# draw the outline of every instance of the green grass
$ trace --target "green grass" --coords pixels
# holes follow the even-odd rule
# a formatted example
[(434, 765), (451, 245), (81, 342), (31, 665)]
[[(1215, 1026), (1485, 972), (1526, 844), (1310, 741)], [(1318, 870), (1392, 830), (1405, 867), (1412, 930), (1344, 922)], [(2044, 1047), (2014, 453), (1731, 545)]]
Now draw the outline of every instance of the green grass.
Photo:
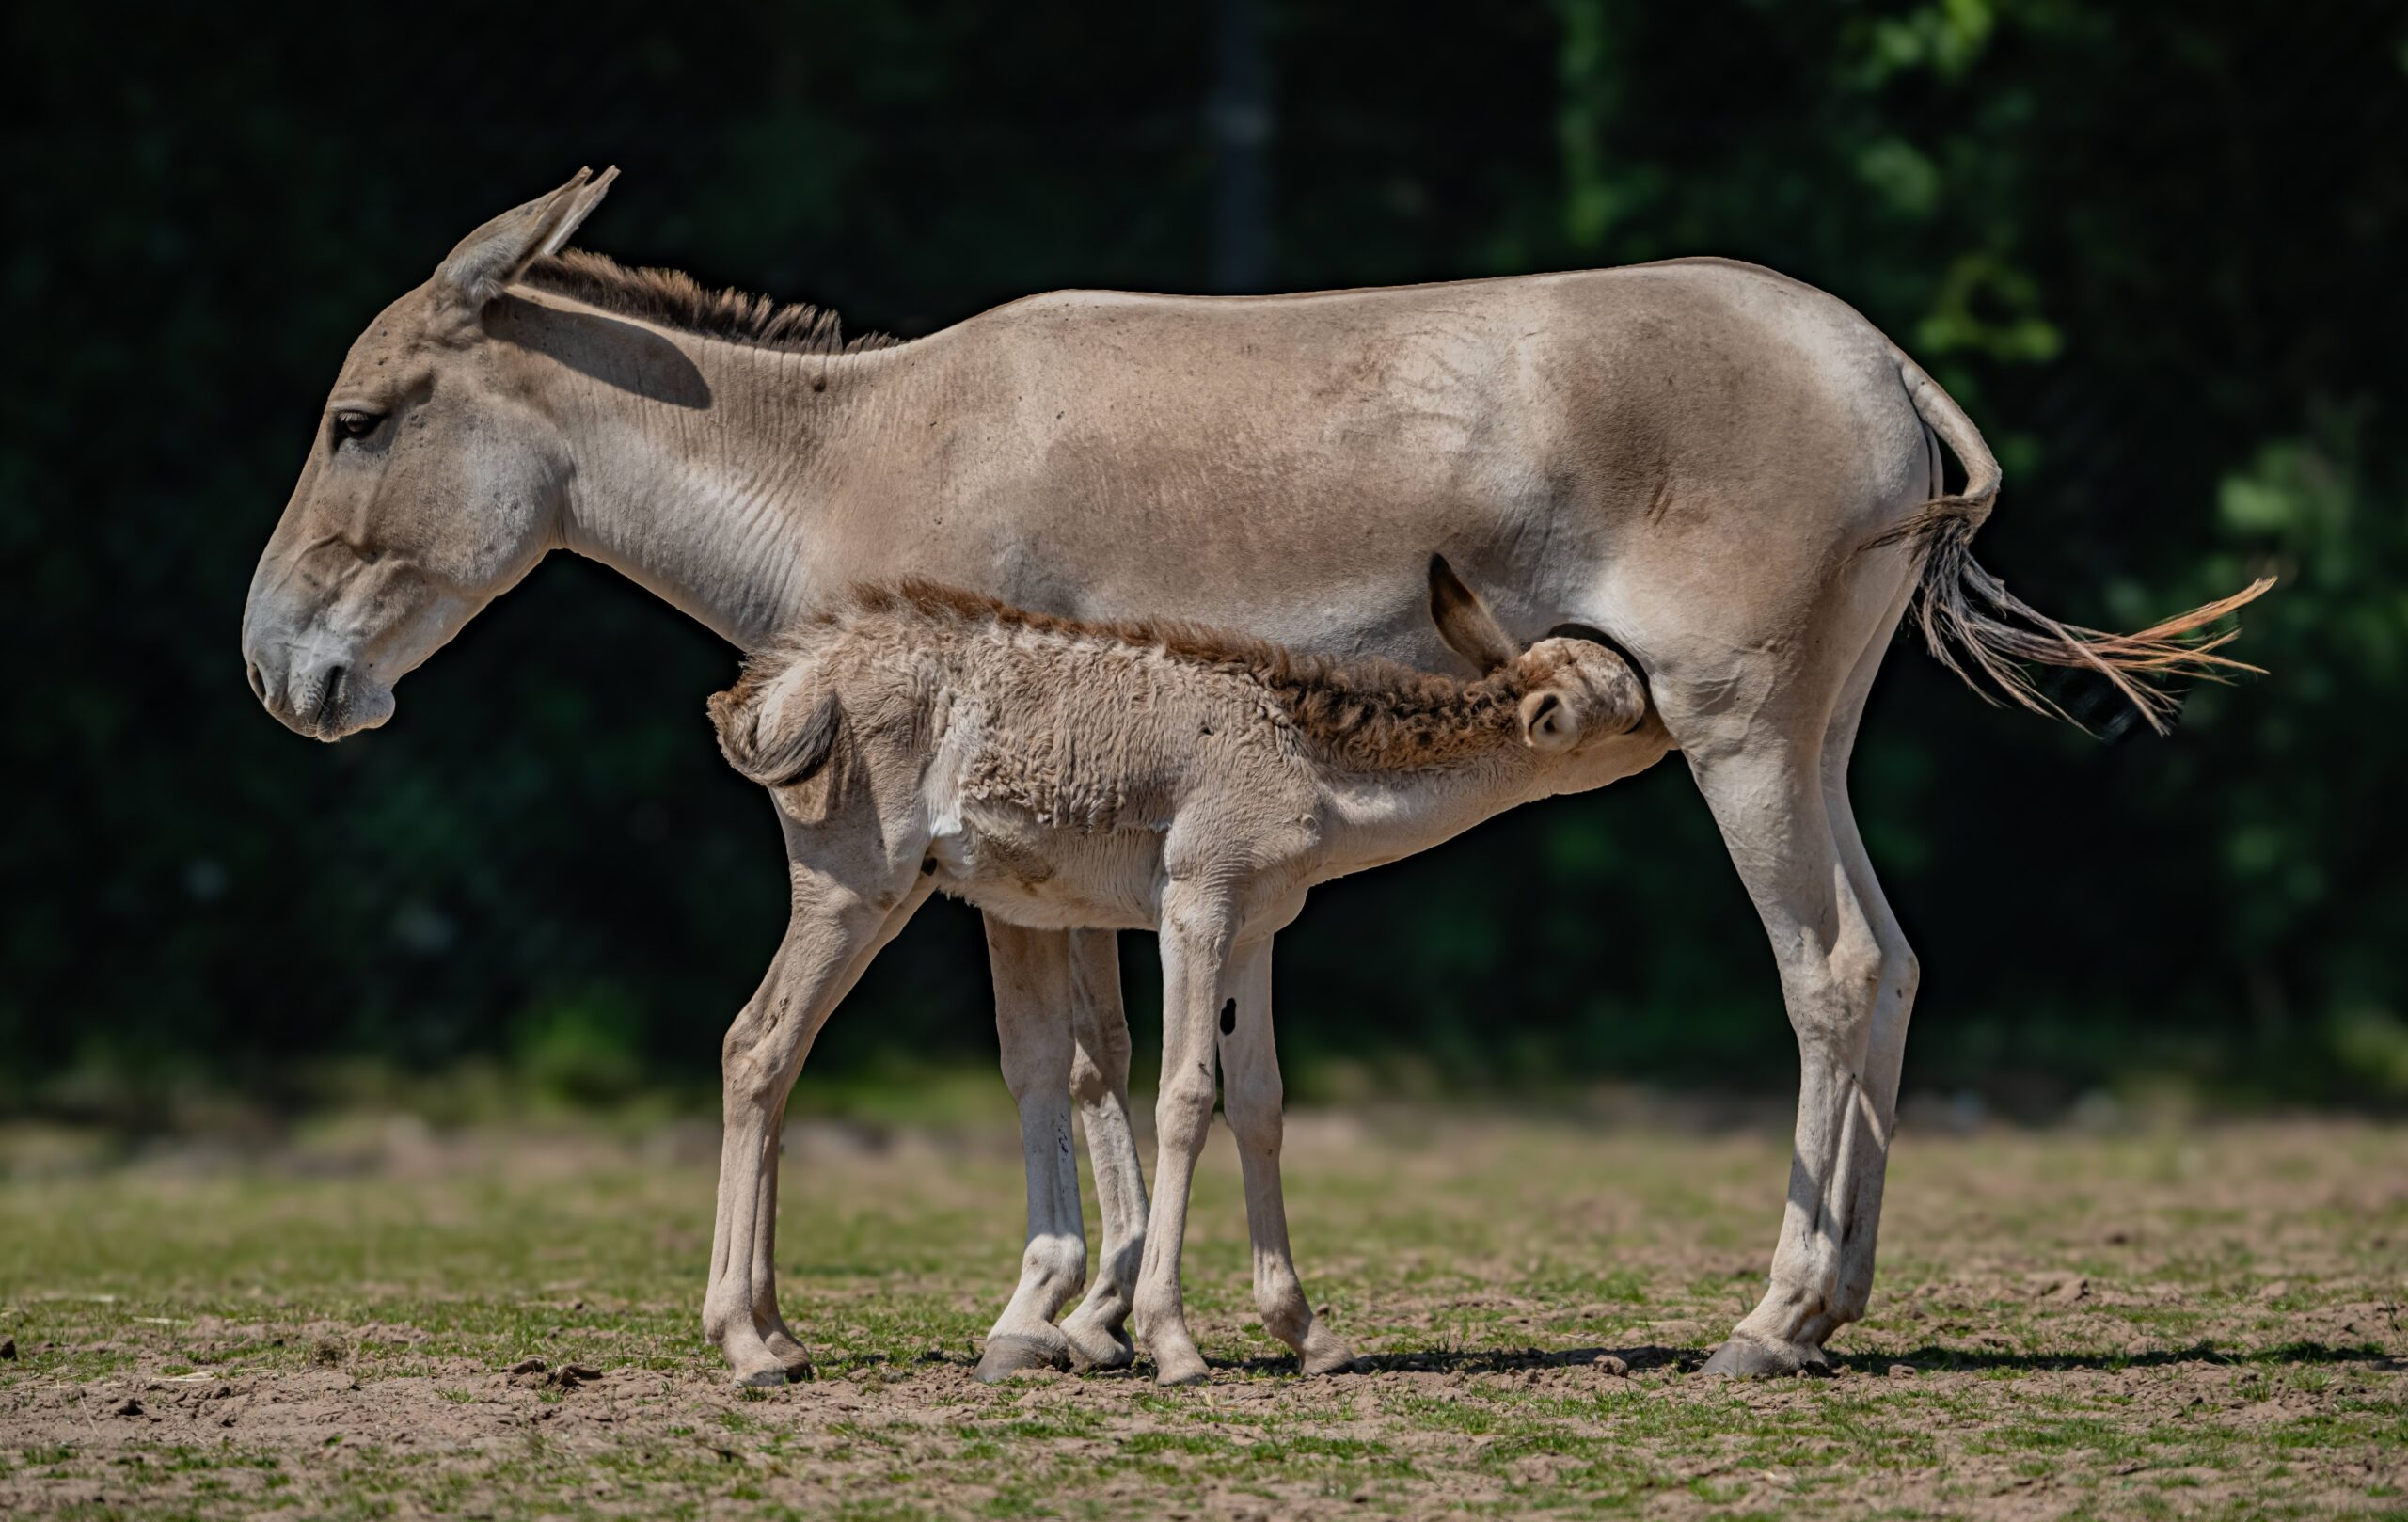
[[(404, 1128), (329, 1175), (309, 1149), (231, 1163), (184, 1154), (91, 1168), (54, 1144), (0, 1146), (0, 1330), (20, 1351), (0, 1368), (0, 1513), (63, 1516), (435, 1515), (973, 1517), (1393, 1515), (2408, 1515), (2408, 1133), (2358, 1124), (2263, 1124), (2142, 1135), (1907, 1134), (1893, 1167), (1874, 1314), (1838, 1340), (1840, 1378), (1731, 1387), (1689, 1371), (1759, 1290), (1788, 1160), (1769, 1134), (1659, 1135), (1417, 1116), (1358, 1123), (1301, 1118), (1291, 1128), (1290, 1210), (1308, 1291), (1375, 1372), (1304, 1383), (1253, 1324), (1236, 1168), (1218, 1139), (1200, 1180), (1187, 1258), (1190, 1315), (1216, 1376), (1206, 1389), (1165, 1393), (1133, 1374), (976, 1387), (967, 1368), (1017, 1269), (1018, 1148), (985, 1131), (865, 1152), (814, 1133), (789, 1152), (780, 1257), (782, 1301), (821, 1362), (820, 1380), (788, 1391), (731, 1391), (698, 1327), (710, 1227), (709, 1138), (543, 1132), (429, 1138)], [(575, 1389), (502, 1372), (529, 1354), (608, 1371)], [(1592, 1366), (1608, 1351), (1629, 1362), (1627, 1378)]]

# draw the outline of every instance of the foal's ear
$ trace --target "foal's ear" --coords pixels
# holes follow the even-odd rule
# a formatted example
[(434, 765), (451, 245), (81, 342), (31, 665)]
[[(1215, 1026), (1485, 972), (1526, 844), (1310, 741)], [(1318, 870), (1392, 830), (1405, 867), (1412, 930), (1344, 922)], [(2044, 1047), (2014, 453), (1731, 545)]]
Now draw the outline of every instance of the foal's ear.
[(806, 780), (823, 768), (832, 753), (844, 712), (834, 691), (826, 692), (800, 722), (789, 722), (784, 705), (775, 702), (779, 692), (773, 685), (736, 689), (715, 694), (706, 703), (723, 755), (740, 774), (766, 786), (776, 787)]
[(537, 259), (557, 253), (604, 197), (618, 171), (611, 166), (597, 176), (583, 167), (563, 187), (489, 220), (458, 245), (436, 270), (434, 282), (451, 302), (470, 315), (480, 311)]
[(1428, 566), (1432, 615), (1445, 642), (1485, 674), (1513, 661), (1521, 650), (1502, 628), (1479, 596), (1462, 582), (1441, 554), (1434, 554)]

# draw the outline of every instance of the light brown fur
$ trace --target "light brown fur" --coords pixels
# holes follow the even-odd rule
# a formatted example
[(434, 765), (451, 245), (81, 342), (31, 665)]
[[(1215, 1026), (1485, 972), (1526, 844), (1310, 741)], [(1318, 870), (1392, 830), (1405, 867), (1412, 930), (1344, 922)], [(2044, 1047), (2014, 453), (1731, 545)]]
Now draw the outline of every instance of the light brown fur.
[(1423, 672), (1378, 657), (1346, 660), (1298, 653), (1271, 642), (1184, 620), (1088, 620), (1034, 611), (985, 595), (917, 577), (888, 583), (864, 583), (853, 589), (848, 607), (820, 615), (748, 656), (740, 680), (722, 697), (740, 706), (806, 652), (826, 649), (834, 632), (900, 639), (913, 624), (944, 643), (947, 634), (1021, 633), (1065, 645), (1156, 652), (1174, 664), (1225, 676), (1259, 691), (1319, 757), (1353, 766), (1391, 769), (1435, 765), (1510, 733), (1517, 706), (1531, 686), (1544, 682), (1565, 663), (1548, 651), (1497, 667), (1476, 680)]
[[(1501, 810), (1553, 792), (1597, 785), (1651, 765), (1670, 749), (1635, 671), (1604, 644), (1560, 637), (1520, 651), (1441, 560), (1433, 560), (1433, 611), (1465, 658), (1497, 664), (1476, 681), (1415, 673), (1386, 661), (1336, 662), (1194, 625), (1065, 619), (920, 579), (858, 588), (845, 608), (808, 621), (751, 658), (739, 683), (708, 705), (724, 753), (740, 772), (774, 789), (799, 861), (808, 861), (822, 922), (799, 933), (850, 949), (868, 923), (847, 929), (842, 904), (904, 905), (931, 889), (963, 896), (991, 914), (1041, 928), (1124, 927), (1158, 929), (1165, 949), (1164, 1078), (1157, 1181), (1134, 1308), (1163, 1382), (1186, 1383), (1204, 1374), (1180, 1310), (1178, 1268), (1188, 1182), (1212, 1106), (1216, 1049), (1228, 1065), (1224, 1102), (1245, 1153), (1261, 1315), (1311, 1372), (1344, 1367), (1352, 1355), (1315, 1320), (1291, 1261), (1278, 1179), (1279, 1088), (1260, 947), (1296, 913), (1312, 884), (1422, 848)], [(714, 1321), (742, 1377), (769, 1376), (775, 1355), (747, 1340), (737, 1288), (715, 1288)], [(831, 1007), (816, 1000), (802, 1026), (815, 1029)]]
[[(1393, 289), (1227, 299), (1075, 291), (1026, 298), (901, 345), (849, 346), (825, 320), (560, 255), (610, 181), (584, 176), (482, 227), (368, 325), (347, 357), (244, 611), (243, 654), (256, 695), (294, 730), (330, 740), (388, 721), (397, 683), (555, 548), (602, 560), (747, 649), (867, 580), (918, 574), (1048, 613), (1106, 618), (1139, 610), (1262, 634), (1296, 652), (1462, 670), (1433, 629), (1420, 570), (1434, 547), (1497, 593), (1497, 619), (1520, 642), (1566, 623), (1602, 634), (1643, 671), (1656, 714), (1686, 758), (1765, 927), (1801, 1063), (1795, 1165), (1767, 1290), (1708, 1366), (1714, 1372), (1781, 1373), (1821, 1359), (1824, 1341), (1866, 1309), (1897, 1082), (1919, 970), (1855, 827), (1846, 775), (1860, 719), (1891, 635), (1916, 596), (1942, 658), (2013, 692), (2023, 660), (2101, 673), (2159, 724), (2148, 678), (2221, 670), (2208, 626), (2262, 586), (2124, 638), (2083, 631), (2007, 596), (1970, 553), (2001, 478), (1972, 420), (1889, 340), (1836, 298), (1759, 267), (1716, 259)], [(1000, 1035), (1028, 1150), (1032, 1213), (1022, 1276), (981, 1373), (1069, 1356), (1120, 1360), (1145, 1195), (1126, 1113), (1127, 1036), (1109, 935), (1033, 931), (989, 915)], [(751, 1326), (794, 1368), (804, 1362), (774, 1306), (774, 1112), (757, 1108), (782, 1011), (840, 994), (853, 969), (791, 939), (732, 1031), (723, 1060), (731, 1118), (713, 1279), (750, 1275)], [(1067, 1092), (1075, 1084), (1105, 1207), (1103, 1268), (1085, 1304), (1057, 1329), (1051, 1319), (1086, 1276)], [(895, 906), (864, 904), (842, 914), (872, 944)], [(1941, 482), (1941, 443), (1966, 467), (1961, 493)], [(1267, 945), (1241, 979), (1268, 988)], [(799, 904), (816, 880), (792, 861)]]

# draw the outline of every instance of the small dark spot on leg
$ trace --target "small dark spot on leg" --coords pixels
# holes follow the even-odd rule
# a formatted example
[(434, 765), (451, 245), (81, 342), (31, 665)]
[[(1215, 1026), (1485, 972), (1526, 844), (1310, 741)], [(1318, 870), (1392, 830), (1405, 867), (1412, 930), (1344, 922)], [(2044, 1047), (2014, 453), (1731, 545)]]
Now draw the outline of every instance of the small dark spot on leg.
[(1236, 1005), (1234, 998), (1226, 1001), (1220, 1014), (1220, 1029), (1223, 1035), (1233, 1034), (1235, 1025)]

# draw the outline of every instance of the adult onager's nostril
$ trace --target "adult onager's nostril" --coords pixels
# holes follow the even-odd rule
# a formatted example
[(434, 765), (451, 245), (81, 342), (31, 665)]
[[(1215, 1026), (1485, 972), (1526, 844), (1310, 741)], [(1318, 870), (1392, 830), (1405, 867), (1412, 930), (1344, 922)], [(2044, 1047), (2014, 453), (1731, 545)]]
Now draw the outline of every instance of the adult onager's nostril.
[(256, 699), (263, 703), (267, 700), (267, 689), (261, 669), (256, 661), (246, 661), (246, 673), (250, 688)]
[(339, 664), (328, 668), (324, 676), (322, 690), (314, 717), (321, 726), (341, 713), (348, 667)]

